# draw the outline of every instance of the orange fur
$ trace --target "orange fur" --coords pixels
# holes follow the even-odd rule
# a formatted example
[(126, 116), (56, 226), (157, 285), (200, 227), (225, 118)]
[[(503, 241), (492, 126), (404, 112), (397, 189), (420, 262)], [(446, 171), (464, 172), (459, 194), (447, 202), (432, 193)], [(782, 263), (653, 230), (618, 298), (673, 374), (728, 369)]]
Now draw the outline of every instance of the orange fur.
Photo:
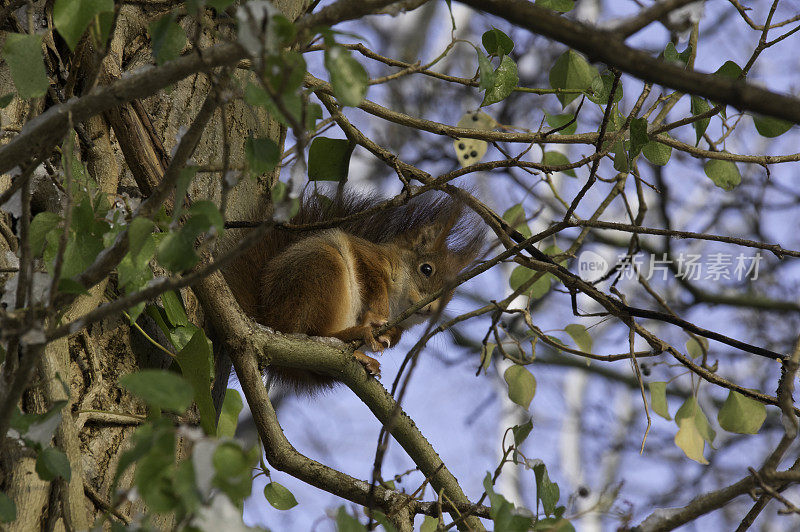
[[(224, 272), (231, 288), (244, 310), (258, 322), (282, 332), (336, 337), (344, 341), (360, 341), (371, 351), (380, 351), (397, 343), (405, 329), (436, 313), (452, 296), (452, 291), (420, 310), (416, 315), (376, 338), (373, 332), (422, 299), (442, 288), (476, 257), (483, 242), (475, 224), (458, 224), (465, 217), (461, 205), (451, 200), (438, 197), (429, 198), (345, 224), (340, 227), (297, 235), (278, 230), (273, 231), (257, 246)], [(292, 223), (303, 224), (336, 218), (364, 210), (378, 200), (346, 195), (333, 201), (306, 199)], [(334, 380), (316, 373), (288, 368), (265, 367), (271, 378), (291, 385), (302, 392), (334, 384)], [(373, 374), (379, 374), (379, 362), (358, 350), (354, 356)]]

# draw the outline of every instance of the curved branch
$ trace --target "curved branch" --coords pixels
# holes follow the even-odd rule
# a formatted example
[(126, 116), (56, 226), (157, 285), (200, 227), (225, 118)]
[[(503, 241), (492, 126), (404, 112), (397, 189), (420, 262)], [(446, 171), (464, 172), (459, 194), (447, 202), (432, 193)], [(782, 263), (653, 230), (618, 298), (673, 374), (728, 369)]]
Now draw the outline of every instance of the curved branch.
[(537, 7), (532, 3), (522, 0), (458, 0), (462, 3), (505, 19), (515, 25), (559, 42), (584, 53), (593, 61), (599, 61), (645, 81), (676, 89), (681, 92), (705, 97), (741, 110), (750, 111), (800, 124), (800, 99), (760, 88), (751, 83), (731, 80), (718, 76), (685, 69), (656, 59), (649, 54), (626, 45), (616, 34), (560, 16), (550, 10)]
[[(310, 484), (363, 505), (368, 505), (369, 486), (302, 456), (285, 440), (270, 404), (258, 370), (270, 364), (303, 369), (310, 369), (331, 376), (344, 383), (364, 402), (382, 423), (386, 423), (396, 407), (395, 402), (379, 382), (366, 374), (363, 367), (347, 352), (308, 338), (297, 338), (277, 333), (269, 333), (246, 318), (235, 302), (221, 275), (215, 273), (198, 281), (193, 288), (214, 328), (225, 338), (231, 357), (267, 451), (267, 456), (275, 461), (274, 465)], [(455, 479), (436, 452), (407, 415), (401, 411), (392, 424), (392, 434), (417, 465), (437, 492), (443, 492), (457, 507), (471, 504)], [(401, 496), (379, 488), (374, 498), (382, 507), (391, 510), (393, 498)], [(471, 517), (461, 523), (470, 530), (484, 530), (479, 518)], [(453, 517), (458, 518), (458, 509), (450, 509)]]

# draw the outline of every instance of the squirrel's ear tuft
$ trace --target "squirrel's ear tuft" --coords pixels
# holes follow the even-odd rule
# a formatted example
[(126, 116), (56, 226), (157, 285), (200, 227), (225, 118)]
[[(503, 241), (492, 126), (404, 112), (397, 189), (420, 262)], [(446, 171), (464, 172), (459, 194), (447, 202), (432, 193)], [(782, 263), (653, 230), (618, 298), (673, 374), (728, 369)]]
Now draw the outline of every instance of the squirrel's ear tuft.
[(438, 232), (436, 226), (432, 225), (425, 225), (412, 230), (399, 236), (403, 245), (419, 253), (428, 252), (436, 249), (438, 237)]

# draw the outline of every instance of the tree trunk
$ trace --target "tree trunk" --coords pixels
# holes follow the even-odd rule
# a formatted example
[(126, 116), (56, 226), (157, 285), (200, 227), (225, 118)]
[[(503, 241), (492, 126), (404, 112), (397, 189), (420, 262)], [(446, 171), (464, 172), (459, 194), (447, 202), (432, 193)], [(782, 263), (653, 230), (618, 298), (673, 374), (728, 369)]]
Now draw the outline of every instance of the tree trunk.
[[(25, 393), (19, 408), (25, 413), (42, 413), (57, 400), (68, 399), (55, 435), (55, 444), (67, 454), (71, 467), (71, 480), (41, 481), (34, 469), (35, 456), (15, 448), (0, 452), (0, 489), (16, 502), (18, 516), (8, 530), (85, 530), (108, 511), (124, 522), (145, 509), (137, 502), (124, 501), (111, 491), (121, 454), (130, 447), (130, 438), (146, 412), (145, 406), (117, 386), (119, 376), (145, 368), (166, 368), (172, 361), (155, 348), (124, 316), (116, 316), (93, 325), (69, 337), (47, 345), (34, 383)], [(183, 130), (195, 117), (209, 89), (210, 73), (191, 76), (176, 84), (171, 91), (162, 91), (146, 99), (132, 102), (85, 122), (75, 150), (100, 188), (113, 200), (123, 193), (135, 198), (145, 196), (160, 179)], [(128, 71), (152, 63), (147, 24), (165, 14), (163, 2), (121, 6), (108, 54), (103, 60), (85, 37), (73, 55), (62, 42), (53, 43), (53, 31), (44, 40), (51, 89), (47, 99), (33, 99), (51, 105), (55, 96), (62, 98), (83, 94), (92, 88), (79, 83), (96, 75), (97, 83), (103, 86)], [(283, 130), (276, 122), (247, 108), (239, 99), (224, 105), (224, 119), (219, 108), (209, 123), (194, 156), (196, 165), (219, 168), (223, 159), (223, 144), (229, 143), (231, 168), (244, 167), (244, 141), (249, 133), (282, 142)], [(243, 219), (262, 205), (274, 175), (261, 180), (243, 178), (228, 196), (226, 219)], [(63, 321), (70, 321), (117, 295), (115, 283), (104, 280), (73, 304)], [(38, 171), (34, 184), (33, 212), (61, 209), (61, 198), (44, 171)], [(219, 204), (221, 196), (220, 171), (201, 171), (190, 191), (191, 200), (211, 199)], [(13, 131), (42, 111), (17, 98), (1, 112), (4, 129)], [(15, 240), (9, 233), (13, 220), (0, 219), (0, 267), (7, 268), (6, 250), (15, 250)], [(215, 393), (224, 395), (231, 364), (218, 348)], [(211, 33), (194, 27), (193, 18), (182, 21), (190, 41), (197, 35), (196, 45), (202, 48), (212, 45)], [(192, 322), (202, 324), (202, 311), (189, 288), (180, 293)], [(276, 2), (289, 19), (296, 19), (306, 2), (300, 0)], [(7, 64), (0, 64), (0, 95), (15, 91)], [(36, 17), (43, 16), (52, 29), (52, 3), (36, 2)], [(133, 468), (129, 468), (118, 481), (118, 491), (132, 486)], [(155, 338), (161, 333), (143, 316), (138, 324)], [(60, 79), (57, 65), (66, 65), (78, 81)], [(154, 525), (170, 529), (172, 517), (165, 517)], [(8, 176), (1, 176), (0, 193), (9, 186)], [(248, 72), (235, 75), (244, 82)]]

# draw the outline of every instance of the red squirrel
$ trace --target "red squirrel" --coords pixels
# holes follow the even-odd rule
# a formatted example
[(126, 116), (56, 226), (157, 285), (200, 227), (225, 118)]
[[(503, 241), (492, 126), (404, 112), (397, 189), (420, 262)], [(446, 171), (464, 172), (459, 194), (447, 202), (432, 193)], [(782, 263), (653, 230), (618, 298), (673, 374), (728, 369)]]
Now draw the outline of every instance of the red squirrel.
[[(438, 313), (453, 296), (452, 289), (385, 333), (376, 337), (374, 332), (413, 305), (449, 284), (468, 265), (476, 259), (483, 245), (483, 232), (459, 201), (443, 195), (426, 193), (399, 207), (393, 207), (343, 222), (334, 228), (309, 231), (290, 231), (278, 228), (270, 230), (264, 238), (223, 272), (233, 293), (245, 312), (257, 322), (281, 332), (334, 337), (344, 341), (361, 341), (368, 350), (380, 352), (397, 344), (404, 330)], [(332, 199), (314, 194), (302, 199), (298, 213), (289, 222), (294, 225), (303, 225), (345, 217), (375, 206), (381, 200), (346, 192)], [(265, 369), (270, 379), (289, 385), (300, 393), (334, 385), (335, 379), (311, 371), (271, 366)], [(379, 375), (380, 363), (360, 350), (353, 353), (371, 374)]]

